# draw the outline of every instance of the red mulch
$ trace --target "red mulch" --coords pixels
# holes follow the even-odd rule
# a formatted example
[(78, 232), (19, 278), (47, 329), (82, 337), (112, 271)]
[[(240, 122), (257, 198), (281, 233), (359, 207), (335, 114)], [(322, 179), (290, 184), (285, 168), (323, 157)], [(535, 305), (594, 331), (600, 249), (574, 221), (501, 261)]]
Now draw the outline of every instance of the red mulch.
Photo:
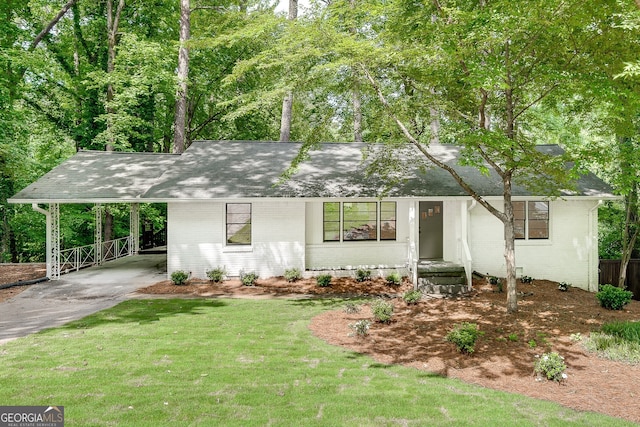
[[(640, 365), (631, 365), (605, 360), (586, 352), (580, 343), (571, 341), (571, 334), (586, 336), (605, 322), (617, 320), (640, 320), (640, 301), (633, 301), (621, 311), (605, 310), (599, 306), (594, 294), (575, 288), (560, 293), (555, 282), (539, 279), (530, 284), (517, 284), (521, 295), (518, 314), (506, 315), (506, 294), (497, 292), (483, 280), (474, 280), (474, 292), (470, 296), (457, 298), (425, 298), (418, 305), (408, 306), (398, 296), (412, 286), (406, 282), (396, 287), (388, 285), (381, 279), (360, 283), (350, 279), (333, 279), (331, 287), (321, 289), (312, 278), (290, 284), (280, 277), (258, 281), (256, 286), (244, 286), (235, 279), (216, 284), (203, 280), (191, 280), (187, 285), (177, 286), (167, 280), (137, 291), (146, 294), (191, 297), (234, 297), (261, 298), (280, 297), (381, 295), (393, 301), (395, 308), (392, 324), (372, 323), (369, 335), (363, 338), (353, 336), (349, 325), (360, 319), (373, 319), (368, 304), (363, 305), (360, 313), (348, 314), (341, 310), (327, 311), (312, 319), (310, 328), (315, 335), (334, 345), (339, 345), (370, 356), (380, 362), (404, 365), (487, 387), (553, 401), (578, 410), (599, 412), (640, 423)], [(536, 381), (533, 372), (535, 356), (550, 351), (558, 351), (566, 360), (568, 379), (560, 384), (549, 381)], [(476, 322), (483, 333), (472, 356), (460, 354), (444, 337), (453, 325), (462, 321)], [(0, 277), (4, 277), (4, 269), (0, 264)], [(4, 292), (0, 290), (0, 302)]]

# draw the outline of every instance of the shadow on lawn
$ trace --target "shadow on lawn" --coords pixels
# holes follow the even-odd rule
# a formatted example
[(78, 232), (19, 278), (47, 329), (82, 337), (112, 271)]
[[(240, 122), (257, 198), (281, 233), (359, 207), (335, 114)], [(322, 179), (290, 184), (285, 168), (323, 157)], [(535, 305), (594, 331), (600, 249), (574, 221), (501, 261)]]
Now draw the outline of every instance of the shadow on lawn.
[(105, 310), (76, 321), (71, 322), (63, 326), (62, 329), (86, 329), (95, 327), (105, 324), (121, 323), (146, 324), (160, 320), (160, 319), (176, 315), (197, 315), (201, 314), (201, 309), (210, 308), (223, 307), (227, 305), (223, 300), (201, 299), (159, 299), (157, 300), (133, 300), (125, 301), (112, 308)]

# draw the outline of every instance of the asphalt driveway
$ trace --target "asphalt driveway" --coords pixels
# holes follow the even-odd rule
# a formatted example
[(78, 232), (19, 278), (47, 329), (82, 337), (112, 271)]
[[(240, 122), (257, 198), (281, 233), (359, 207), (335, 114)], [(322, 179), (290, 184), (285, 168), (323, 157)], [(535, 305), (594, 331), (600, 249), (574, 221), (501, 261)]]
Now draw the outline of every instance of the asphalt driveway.
[(97, 267), (93, 267), (61, 276), (61, 280), (44, 282), (33, 285), (18, 295), (0, 304), (0, 344), (12, 339), (18, 338), (40, 330), (61, 325), (115, 305), (127, 299), (129, 294), (140, 288), (166, 279), (166, 254), (150, 254), (122, 258)]

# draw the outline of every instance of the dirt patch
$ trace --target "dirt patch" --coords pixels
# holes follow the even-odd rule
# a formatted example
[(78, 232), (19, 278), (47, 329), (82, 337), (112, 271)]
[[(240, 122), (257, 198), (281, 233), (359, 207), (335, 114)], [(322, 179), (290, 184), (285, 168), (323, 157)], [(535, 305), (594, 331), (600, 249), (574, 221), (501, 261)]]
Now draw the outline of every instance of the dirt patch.
[[(30, 263), (28, 264), (0, 264), (0, 286), (2, 285), (35, 279), (38, 279), (46, 276), (46, 264), (40, 263)], [(25, 290), (28, 286), (16, 286), (10, 288), (0, 289), (0, 302), (1, 302), (18, 294)]]
[[(483, 280), (475, 280), (472, 295), (459, 298), (424, 298), (418, 305), (408, 306), (399, 297), (412, 286), (406, 281), (398, 286), (389, 286), (382, 278), (357, 284), (352, 278), (333, 279), (330, 287), (320, 288), (312, 278), (288, 284), (282, 277), (258, 281), (256, 286), (244, 286), (235, 279), (216, 284), (203, 280), (190, 280), (187, 285), (177, 286), (166, 280), (137, 291), (144, 294), (175, 296), (230, 297), (259, 298), (323, 296), (380, 296), (392, 300), (395, 307), (392, 324), (372, 323), (369, 335), (363, 339), (353, 336), (349, 325), (361, 319), (374, 320), (367, 303), (358, 314), (348, 314), (341, 310), (325, 312), (311, 320), (310, 328), (315, 335), (330, 343), (369, 355), (380, 362), (404, 365), (483, 386), (556, 402), (578, 410), (599, 412), (640, 423), (640, 367), (605, 360), (586, 352), (580, 343), (570, 339), (578, 333), (585, 337), (605, 322), (617, 320), (640, 320), (640, 301), (633, 301), (621, 311), (611, 311), (600, 308), (594, 294), (575, 288), (560, 292), (555, 281), (537, 280), (530, 284), (520, 284), (519, 313), (506, 315), (506, 295), (498, 292)], [(560, 384), (548, 381), (536, 381), (533, 371), (536, 355), (557, 350), (566, 360), (568, 379)], [(465, 321), (477, 323), (484, 334), (477, 344), (475, 353), (471, 356), (459, 354), (453, 345), (445, 341), (445, 336), (453, 324)], [(0, 265), (0, 277), (4, 277), (4, 265)]]

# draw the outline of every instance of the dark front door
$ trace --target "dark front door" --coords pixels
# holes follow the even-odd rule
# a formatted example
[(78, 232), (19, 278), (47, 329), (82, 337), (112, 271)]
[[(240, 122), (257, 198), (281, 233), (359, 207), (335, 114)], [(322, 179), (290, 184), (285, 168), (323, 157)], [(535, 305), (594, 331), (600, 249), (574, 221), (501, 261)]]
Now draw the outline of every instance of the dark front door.
[(419, 202), (419, 259), (443, 259), (443, 207), (442, 202)]

